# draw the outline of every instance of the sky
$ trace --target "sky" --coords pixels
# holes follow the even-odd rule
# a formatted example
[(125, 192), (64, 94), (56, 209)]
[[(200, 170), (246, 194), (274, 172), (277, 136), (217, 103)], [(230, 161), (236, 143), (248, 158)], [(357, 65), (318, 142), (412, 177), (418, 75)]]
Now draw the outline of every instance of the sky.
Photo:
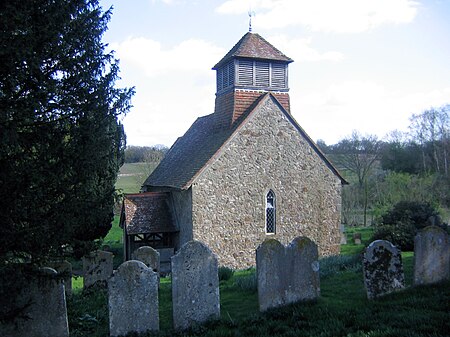
[(184, 134), (196, 118), (213, 113), (215, 97), (215, 72), (211, 69), (239, 40), (249, 29), (249, 12), (252, 12), (252, 31), (259, 34), (294, 61), (289, 66), (289, 78), (291, 113), (313, 140), (324, 140), (328, 145), (336, 143), (356, 130), (364, 135), (375, 135), (383, 139), (394, 130), (407, 131), (410, 117), (432, 107), (439, 107), (450, 102), (450, 0), (194, 0), (99, 0), (105, 10), (113, 6), (113, 13), (104, 40), (120, 60), (121, 78), (116, 84), (121, 87), (135, 86), (136, 93), (132, 101), (133, 107), (123, 119), (128, 145), (147, 146), (162, 144), (170, 147), (176, 139)]

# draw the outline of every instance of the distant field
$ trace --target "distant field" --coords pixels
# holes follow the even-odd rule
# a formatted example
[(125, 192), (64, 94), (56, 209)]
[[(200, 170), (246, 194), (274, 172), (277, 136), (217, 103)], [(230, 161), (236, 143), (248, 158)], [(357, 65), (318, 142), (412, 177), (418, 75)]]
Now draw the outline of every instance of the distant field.
[(121, 167), (116, 185), (116, 188), (123, 191), (123, 193), (138, 193), (142, 185), (145, 180), (155, 168), (159, 164), (152, 162), (150, 163), (126, 163)]

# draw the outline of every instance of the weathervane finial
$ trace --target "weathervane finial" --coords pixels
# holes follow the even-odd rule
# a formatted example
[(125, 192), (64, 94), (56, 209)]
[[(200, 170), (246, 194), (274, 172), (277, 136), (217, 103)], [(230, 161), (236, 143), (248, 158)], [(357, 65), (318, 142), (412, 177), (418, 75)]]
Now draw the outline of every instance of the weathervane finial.
[(249, 20), (249, 32), (252, 32), (252, 17), (255, 16), (255, 12), (251, 10), (251, 7), (249, 11), (248, 10)]

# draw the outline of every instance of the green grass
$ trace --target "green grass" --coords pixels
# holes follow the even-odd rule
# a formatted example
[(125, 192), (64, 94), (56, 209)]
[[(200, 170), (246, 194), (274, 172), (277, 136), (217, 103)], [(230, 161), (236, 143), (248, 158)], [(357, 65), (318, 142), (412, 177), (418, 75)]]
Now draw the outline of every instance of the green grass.
[[(347, 238), (347, 245), (341, 245), (341, 254), (347, 255), (351, 255), (360, 254), (364, 249), (370, 242), (374, 230), (373, 227), (345, 227), (345, 234)], [(353, 234), (355, 233), (361, 233), (361, 245), (354, 245)]]
[[(217, 337), (230, 336), (269, 336), (372, 337), (376, 336), (409, 337), (433, 337), (448, 336), (450, 329), (450, 282), (434, 286), (410, 288), (372, 301), (367, 300), (363, 280), (359, 257), (345, 256), (321, 259), (321, 295), (317, 302), (295, 304), (263, 313), (259, 313), (254, 269), (236, 271), (229, 279), (220, 281), (221, 320), (194, 327), (184, 333), (172, 331), (171, 278), (161, 278), (159, 295), (160, 319), (160, 333), (148, 336), (213, 336)], [(71, 336), (86, 336), (99, 337), (108, 336), (108, 319), (106, 290), (98, 289), (86, 293), (81, 291), (81, 277), (73, 282), (74, 294), (68, 303), (69, 320)], [(402, 254), (407, 287), (411, 286), (413, 273), (413, 252), (404, 252)], [(348, 232), (349, 237), (355, 230), (362, 233), (364, 244), (370, 237), (372, 231), (368, 228), (351, 228)], [(364, 245), (354, 246), (350, 240), (344, 252), (361, 251)]]
[(114, 257), (113, 264), (115, 270), (123, 261), (123, 230), (119, 226), (120, 216), (115, 215), (112, 227), (103, 241), (103, 246), (107, 246), (108, 248), (107, 250), (113, 253)]
[(138, 193), (142, 185), (145, 180), (155, 168), (159, 164), (153, 162), (151, 163), (125, 163), (120, 169), (118, 179), (116, 183), (116, 189), (123, 191), (123, 193)]

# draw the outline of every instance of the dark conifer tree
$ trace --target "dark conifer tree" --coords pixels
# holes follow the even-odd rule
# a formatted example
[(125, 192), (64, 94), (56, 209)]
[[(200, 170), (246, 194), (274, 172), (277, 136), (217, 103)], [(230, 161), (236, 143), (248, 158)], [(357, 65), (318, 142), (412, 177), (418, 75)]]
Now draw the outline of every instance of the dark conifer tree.
[(118, 62), (102, 41), (111, 14), (110, 10), (103, 11), (97, 0), (9, 0), (0, 2), (0, 254), (0, 267), (12, 262), (25, 261), (38, 265), (47, 259), (69, 252), (82, 253), (92, 249), (94, 240), (106, 235), (111, 226), (115, 193), (114, 186), (118, 170), (123, 161), (125, 137), (119, 117), (129, 110), (134, 88), (115, 88), (115, 82), (118, 78)]

